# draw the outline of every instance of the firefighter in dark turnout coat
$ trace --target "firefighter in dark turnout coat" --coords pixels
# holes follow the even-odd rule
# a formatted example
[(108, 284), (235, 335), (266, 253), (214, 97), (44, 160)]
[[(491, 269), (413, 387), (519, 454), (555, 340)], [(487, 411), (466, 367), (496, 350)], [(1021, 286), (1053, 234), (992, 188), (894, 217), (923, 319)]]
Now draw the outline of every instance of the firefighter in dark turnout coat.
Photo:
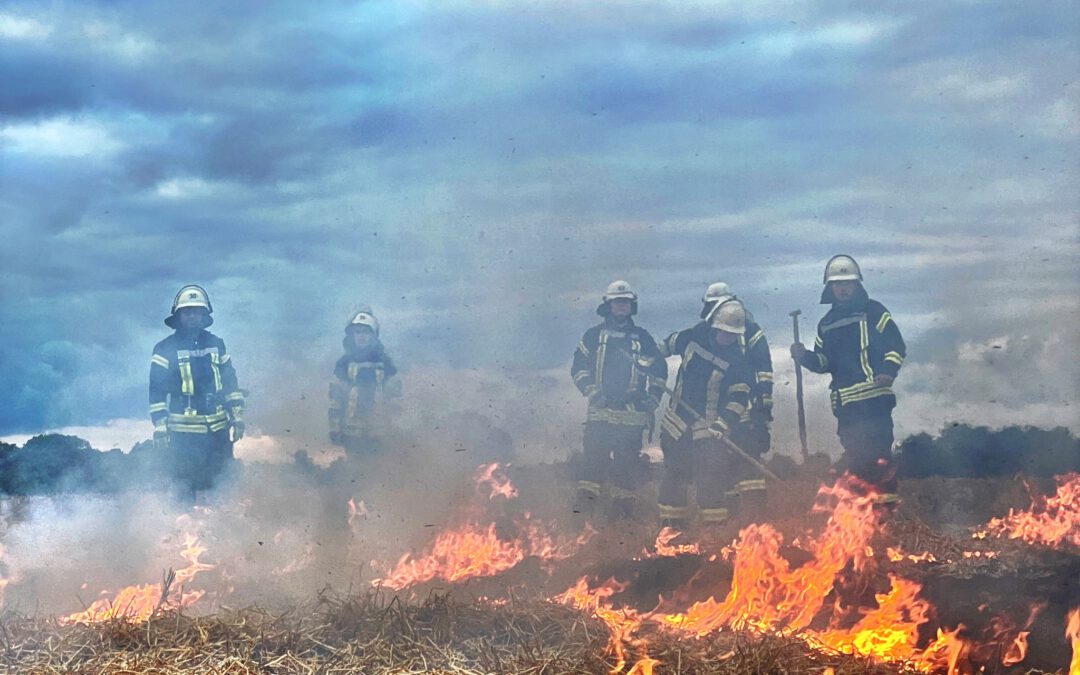
[(637, 296), (625, 281), (616, 281), (609, 285), (597, 310), (605, 320), (586, 331), (574, 353), (571, 374), (574, 384), (589, 401), (583, 439), (583, 457), (578, 476), (578, 494), (574, 511), (591, 514), (601, 493), (609, 492), (613, 499), (612, 512), (615, 517), (631, 516), (635, 492), (647, 479), (647, 465), (642, 455), (643, 431), (654, 423), (654, 415), (662, 396), (668, 369), (651, 335), (630, 318), (637, 312)]
[(378, 448), (379, 406), (387, 399), (400, 397), (400, 381), (394, 377), (398, 371), (379, 339), (379, 323), (369, 308), (363, 307), (353, 315), (346, 327), (343, 342), (345, 353), (336, 363), (334, 371), (335, 378), (330, 387), (329, 425), (331, 443), (342, 445), (351, 456), (376, 452)]
[(740, 478), (746, 475), (745, 461), (723, 446), (722, 439), (736, 428), (748, 407), (753, 377), (748, 363), (739, 345), (739, 336), (745, 332), (745, 311), (739, 300), (731, 299), (716, 306), (707, 320), (685, 330), (674, 333), (665, 340), (665, 351), (682, 357), (674, 391), (668, 408), (661, 420), (661, 445), (664, 455), (665, 473), (659, 492), (660, 517), (665, 525), (685, 528), (689, 519), (688, 487), (696, 483), (700, 518), (703, 524), (719, 523), (729, 518), (733, 489)]
[(906, 357), (906, 347), (896, 323), (882, 304), (869, 298), (862, 284), (862, 274), (854, 258), (838, 254), (827, 262), (821, 303), (832, 306), (819, 323), (814, 351), (809, 351), (800, 343), (792, 344), (792, 357), (809, 371), (832, 374), (830, 389), (832, 409), (838, 421), (838, 435), (845, 452), (841, 463), (856, 476), (879, 490), (878, 500), (883, 503), (897, 502), (895, 468), (892, 455), (893, 433), (892, 409), (896, 406), (896, 397), (891, 387)]
[[(760, 325), (756, 323), (750, 311), (745, 309), (745, 330), (739, 337), (739, 344), (753, 372), (750, 400), (748, 408), (731, 434), (732, 441), (742, 449), (757, 459), (770, 450), (773, 401), (773, 370), (768, 341)], [(746, 475), (733, 488), (738, 495), (741, 513), (752, 517), (763, 515), (766, 504), (766, 483), (760, 472), (744, 462), (741, 467)], [(708, 287), (703, 298), (702, 319), (706, 319), (718, 304), (735, 297), (726, 283), (716, 282)]]
[(183, 287), (173, 300), (172, 311), (164, 321), (175, 332), (154, 346), (149, 377), (149, 411), (154, 427), (154, 443), (178, 483), (183, 499), (194, 501), (196, 491), (210, 488), (233, 461), (233, 443), (244, 435), (244, 394), (239, 388), (236, 372), (222, 339), (206, 330), (212, 323), (212, 306), (205, 290), (195, 284)]

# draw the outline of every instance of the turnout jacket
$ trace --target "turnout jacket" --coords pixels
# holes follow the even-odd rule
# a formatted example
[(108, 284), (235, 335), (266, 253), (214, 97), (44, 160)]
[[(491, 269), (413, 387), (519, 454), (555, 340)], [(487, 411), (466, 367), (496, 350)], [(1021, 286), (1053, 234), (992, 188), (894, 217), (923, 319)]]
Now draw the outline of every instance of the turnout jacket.
[(755, 376), (741, 345), (737, 343), (724, 347), (717, 346), (712, 339), (712, 329), (703, 321), (690, 328), (674, 333), (664, 341), (669, 354), (682, 356), (674, 391), (668, 409), (661, 422), (661, 428), (677, 441), (690, 432), (694, 440), (712, 437), (709, 426), (714, 425), (725, 431), (734, 427), (747, 412)]
[(771, 421), (773, 404), (773, 371), (771, 357), (767, 340), (760, 326), (748, 314), (744, 334), (739, 336), (739, 343), (752, 371), (751, 394), (748, 414), (744, 417), (754, 417)]
[(397, 380), (389, 381), (397, 373), (397, 369), (380, 341), (376, 340), (373, 345), (363, 349), (357, 348), (350, 337), (346, 336), (342, 343), (346, 353), (337, 361), (334, 371), (335, 378), (330, 387), (329, 423), (331, 433), (360, 436), (368, 429), (367, 417), (373, 412), (378, 396), (397, 396)]
[(176, 332), (155, 345), (151, 361), (149, 381), (149, 410), (155, 432), (194, 433), (207, 433), (220, 431), (228, 426), (230, 422), (241, 420), (244, 404), (244, 394), (239, 388), (236, 372), (222, 339), (203, 329), (192, 333)]
[(881, 387), (874, 384), (874, 375), (883, 374), (896, 378), (906, 355), (906, 347), (900, 332), (889, 311), (880, 303), (869, 298), (859, 285), (855, 299), (845, 303), (835, 303), (818, 324), (814, 350), (806, 352), (800, 362), (802, 366), (814, 372), (832, 374), (830, 395), (833, 411), (838, 416), (851, 413), (888, 412), (896, 405), (896, 399), (891, 387)]
[[(647, 426), (652, 423), (653, 412), (659, 405), (667, 378), (667, 366), (653, 338), (647, 331), (629, 319), (619, 328), (607, 320), (587, 330), (574, 353), (571, 368), (571, 375), (574, 383), (581, 393), (590, 399), (586, 421), (599, 421), (623, 425)], [(602, 394), (606, 403), (602, 408), (593, 403), (598, 394)]]

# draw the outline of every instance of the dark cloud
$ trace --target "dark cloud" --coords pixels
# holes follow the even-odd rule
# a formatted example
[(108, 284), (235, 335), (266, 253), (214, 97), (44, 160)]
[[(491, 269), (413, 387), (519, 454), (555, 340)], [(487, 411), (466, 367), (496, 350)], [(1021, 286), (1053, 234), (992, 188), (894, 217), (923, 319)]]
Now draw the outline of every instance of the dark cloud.
[[(746, 298), (777, 346), (786, 343), (795, 306), (816, 321), (821, 264), (837, 250), (856, 254), (867, 269), (867, 285), (911, 336), (913, 365), (951, 364), (993, 336), (1010, 336), (1016, 361), (1037, 369), (1076, 344), (1077, 241), (1078, 51), (1075, 6), (1055, 2), (1023, 7), (920, 3), (889, 11), (839, 2), (601, 7), (576, 2), (534, 5), (332, 3), (300, 8), (293, 3), (233, 3), (217, 7), (176, 3), (13, 4), (1, 14), (37, 24), (0, 23), (0, 78), (0, 212), (7, 238), (1, 284), (11, 298), (0, 306), (6, 345), (0, 364), (0, 433), (144, 415), (145, 362), (176, 287), (203, 282), (214, 296), (218, 324), (264, 411), (278, 407), (298, 380), (320, 392), (347, 313), (362, 301), (376, 306), (393, 352), (407, 368), (483, 369), (485, 378), (516, 378), (530, 368), (559, 373), (593, 314), (599, 290), (614, 277), (628, 278), (642, 291), (642, 322), (658, 335), (693, 322), (704, 285), (724, 278)], [(913, 396), (966, 394), (925, 369)], [(1024, 334), (1058, 345), (1051, 349), (1019, 349)], [(959, 369), (981, 383), (981, 369)]]

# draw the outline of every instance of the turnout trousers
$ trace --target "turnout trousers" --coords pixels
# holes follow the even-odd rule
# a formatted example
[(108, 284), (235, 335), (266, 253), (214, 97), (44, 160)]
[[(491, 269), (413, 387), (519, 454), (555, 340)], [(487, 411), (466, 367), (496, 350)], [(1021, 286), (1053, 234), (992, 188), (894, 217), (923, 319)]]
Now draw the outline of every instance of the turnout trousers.
[(194, 500), (195, 492), (212, 488), (225, 473), (231, 469), (234, 461), (233, 444), (230, 440), (228, 427), (215, 432), (199, 433), (170, 432), (167, 463), (169, 474), (174, 481), (182, 498)]
[(648, 469), (646, 461), (642, 454), (644, 427), (639, 425), (623, 425), (600, 421), (589, 421), (584, 424), (583, 441), (583, 458), (578, 473), (578, 487), (579, 497), (595, 499), (599, 497), (604, 487), (608, 487), (614, 497), (630, 497), (646, 482)]
[(838, 436), (844, 451), (840, 465), (862, 480), (878, 489), (886, 499), (894, 497), (897, 490), (896, 468), (892, 453), (892, 447), (894, 439), (891, 411), (876, 411), (869, 413), (851, 414), (841, 408), (838, 412)]

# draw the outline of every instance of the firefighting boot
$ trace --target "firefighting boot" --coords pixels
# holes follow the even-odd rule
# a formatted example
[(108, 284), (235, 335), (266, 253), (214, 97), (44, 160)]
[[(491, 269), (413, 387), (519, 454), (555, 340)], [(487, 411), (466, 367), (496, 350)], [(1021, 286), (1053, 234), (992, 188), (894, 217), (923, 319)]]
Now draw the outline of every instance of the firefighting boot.
[(767, 513), (767, 494), (765, 490), (761, 489), (752, 489), (740, 492), (739, 497), (739, 517), (742, 522), (748, 523), (759, 523), (765, 520)]
[(582, 517), (591, 517), (596, 513), (597, 505), (601, 496), (601, 486), (595, 482), (579, 480), (577, 493), (572, 506), (572, 513), (577, 516)]
[(673, 506), (661, 503), (659, 506), (661, 527), (666, 527), (682, 531), (686, 531), (689, 526), (689, 508), (686, 506)]

